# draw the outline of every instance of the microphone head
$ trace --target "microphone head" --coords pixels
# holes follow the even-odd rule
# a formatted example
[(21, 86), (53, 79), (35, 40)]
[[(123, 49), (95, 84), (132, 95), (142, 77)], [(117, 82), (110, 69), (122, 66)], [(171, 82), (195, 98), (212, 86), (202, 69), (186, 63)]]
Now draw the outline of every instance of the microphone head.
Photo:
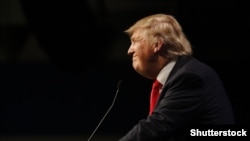
[(122, 80), (119, 80), (117, 85), (117, 89), (119, 89), (122, 82)]

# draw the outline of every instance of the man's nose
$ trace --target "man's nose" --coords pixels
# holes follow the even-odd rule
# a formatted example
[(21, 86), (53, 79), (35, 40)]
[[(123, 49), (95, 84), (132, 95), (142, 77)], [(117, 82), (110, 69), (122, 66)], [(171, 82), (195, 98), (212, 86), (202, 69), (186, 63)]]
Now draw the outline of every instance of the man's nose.
[(128, 55), (132, 55), (134, 51), (132, 45), (130, 45), (130, 46), (127, 53)]

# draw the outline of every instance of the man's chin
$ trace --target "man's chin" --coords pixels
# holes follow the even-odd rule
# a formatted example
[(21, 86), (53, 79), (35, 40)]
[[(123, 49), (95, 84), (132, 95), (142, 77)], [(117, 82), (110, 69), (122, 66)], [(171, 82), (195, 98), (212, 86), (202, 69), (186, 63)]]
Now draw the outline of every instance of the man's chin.
[(135, 70), (136, 70), (138, 66), (137, 63), (133, 62), (132, 65)]
[(133, 63), (133, 67), (136, 72), (139, 72), (140, 70), (139, 65), (135, 63)]

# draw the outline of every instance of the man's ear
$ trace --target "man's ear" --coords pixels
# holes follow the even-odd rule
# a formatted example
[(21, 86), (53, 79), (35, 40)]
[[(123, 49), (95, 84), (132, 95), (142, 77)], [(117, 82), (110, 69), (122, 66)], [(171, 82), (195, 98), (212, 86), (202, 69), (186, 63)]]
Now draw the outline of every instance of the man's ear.
[(163, 46), (163, 44), (164, 44), (162, 39), (159, 38), (154, 45), (154, 52), (156, 53), (160, 51)]

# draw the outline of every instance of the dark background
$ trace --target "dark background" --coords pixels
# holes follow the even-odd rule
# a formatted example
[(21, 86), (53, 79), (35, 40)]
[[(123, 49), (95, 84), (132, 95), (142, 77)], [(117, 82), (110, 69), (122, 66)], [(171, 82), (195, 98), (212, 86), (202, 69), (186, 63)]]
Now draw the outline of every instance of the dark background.
[(249, 5), (247, 1), (230, 1), (226, 2), (210, 1), (192, 2), (194, 1), (166, 0), (39, 0), (1, 0), (0, 7), (0, 114), (0, 136), (27, 135), (90, 135), (111, 104), (116, 91), (117, 81), (123, 80), (115, 105), (98, 130), (96, 134), (123, 134), (142, 118), (147, 117), (148, 103), (151, 81), (139, 76), (132, 68), (130, 58), (126, 55), (130, 43), (129, 39), (123, 31), (139, 19), (150, 14), (165, 13), (174, 15), (182, 26), (185, 33), (192, 43), (195, 57), (213, 67), (221, 77), (232, 103), (235, 113), (237, 124), (248, 127), (250, 116), (248, 99), (249, 91), (249, 40), (250, 26)]

